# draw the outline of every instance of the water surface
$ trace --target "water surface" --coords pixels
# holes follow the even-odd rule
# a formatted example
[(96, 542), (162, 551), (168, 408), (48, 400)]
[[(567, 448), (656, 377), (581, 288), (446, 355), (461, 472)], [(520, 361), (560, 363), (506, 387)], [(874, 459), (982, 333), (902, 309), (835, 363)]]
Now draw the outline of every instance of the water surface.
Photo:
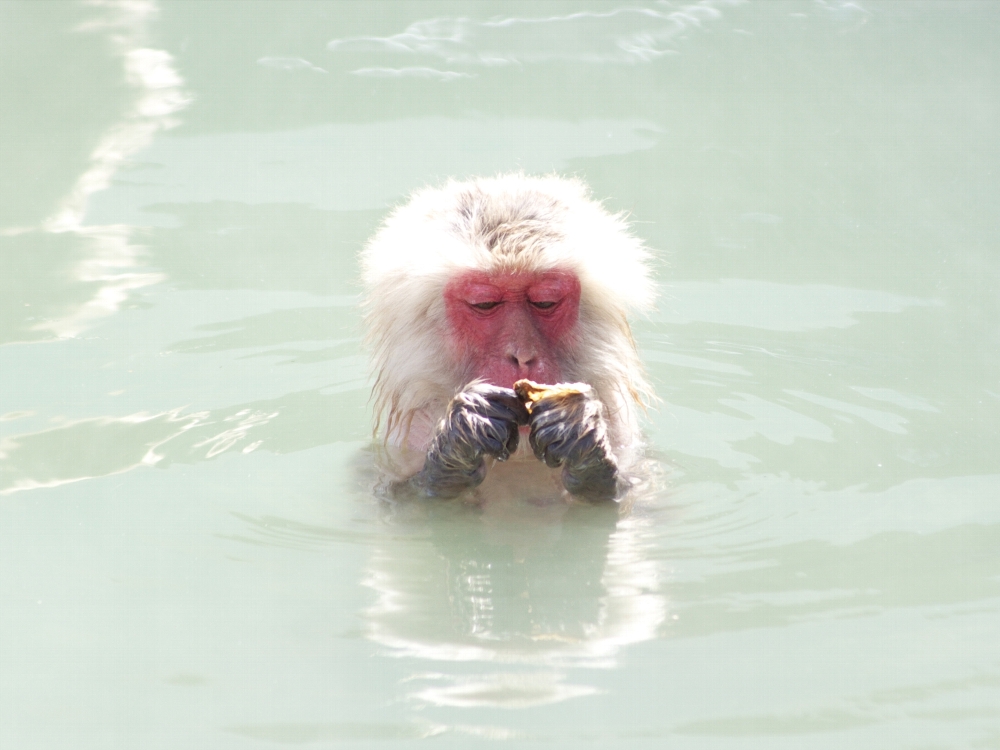
[[(997, 747), (1000, 743), (1000, 250), (999, 8), (992, 2), (465, 2), (0, 2), (0, 747), (268, 748), (507, 742), (516, 746), (748, 748)], [(658, 311), (636, 323), (636, 335), (661, 401), (647, 427), (660, 485), (621, 519), (613, 508), (470, 508), (448, 503), (382, 506), (370, 494), (370, 410), (359, 322), (356, 252), (389, 209), (425, 183), (513, 169), (579, 175), (657, 251)]]

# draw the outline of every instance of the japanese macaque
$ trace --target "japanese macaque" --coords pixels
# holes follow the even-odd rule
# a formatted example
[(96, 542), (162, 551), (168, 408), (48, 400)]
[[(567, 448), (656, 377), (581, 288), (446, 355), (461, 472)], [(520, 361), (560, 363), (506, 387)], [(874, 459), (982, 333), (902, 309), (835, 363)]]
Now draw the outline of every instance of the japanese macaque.
[(513, 174), (417, 191), (408, 203), (393, 212), (362, 253), (363, 278), (367, 293), (365, 322), (372, 355), (376, 433), (381, 428), (387, 444), (400, 448), (396, 485), (427, 496), (452, 497), (540, 481), (574, 497), (594, 502), (620, 498), (631, 486), (628, 471), (640, 441), (637, 408), (654, 398), (640, 362), (627, 317), (653, 303), (647, 249), (629, 231), (622, 217), (608, 213), (578, 180)]

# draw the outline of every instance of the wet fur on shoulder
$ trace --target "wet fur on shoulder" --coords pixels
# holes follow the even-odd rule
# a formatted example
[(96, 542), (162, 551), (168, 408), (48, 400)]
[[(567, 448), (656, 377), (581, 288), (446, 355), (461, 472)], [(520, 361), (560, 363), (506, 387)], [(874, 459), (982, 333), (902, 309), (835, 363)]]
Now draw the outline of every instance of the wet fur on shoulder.
[(564, 363), (566, 379), (590, 384), (604, 403), (615, 443), (630, 443), (638, 430), (634, 407), (654, 399), (631, 336), (628, 315), (651, 307), (655, 290), (648, 270), (649, 252), (630, 232), (622, 215), (612, 215), (590, 197), (588, 188), (579, 180), (509, 174), (418, 190), (407, 203), (392, 212), (361, 254), (366, 330), (374, 379), (375, 430), (384, 422), (386, 439), (399, 445), (404, 442), (414, 416), (421, 412), (437, 420), (454, 394), (475, 377), (475, 373), (456, 373), (442, 344), (448, 333), (442, 292), (450, 277), (468, 270), (500, 271), (565, 269), (577, 273), (581, 286), (579, 322), (580, 350), (572, 361)]

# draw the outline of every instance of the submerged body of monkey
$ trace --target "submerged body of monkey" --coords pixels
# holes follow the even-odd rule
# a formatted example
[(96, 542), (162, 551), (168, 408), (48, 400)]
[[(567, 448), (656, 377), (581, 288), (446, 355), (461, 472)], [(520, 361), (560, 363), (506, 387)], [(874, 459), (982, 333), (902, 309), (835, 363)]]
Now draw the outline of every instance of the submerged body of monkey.
[[(575, 497), (595, 501), (617, 498), (630, 486), (624, 472), (639, 441), (636, 405), (651, 397), (627, 322), (629, 309), (647, 306), (653, 298), (645, 248), (628, 231), (620, 217), (608, 214), (577, 181), (509, 175), (422, 191), (391, 215), (363, 253), (364, 277), (368, 291), (366, 320), (376, 376), (376, 420), (385, 420), (385, 440), (409, 456), (394, 469), (398, 486), (430, 496), (451, 497), (516, 481), (517, 475), (536, 475)], [(575, 383), (557, 386), (539, 386), (532, 382)]]

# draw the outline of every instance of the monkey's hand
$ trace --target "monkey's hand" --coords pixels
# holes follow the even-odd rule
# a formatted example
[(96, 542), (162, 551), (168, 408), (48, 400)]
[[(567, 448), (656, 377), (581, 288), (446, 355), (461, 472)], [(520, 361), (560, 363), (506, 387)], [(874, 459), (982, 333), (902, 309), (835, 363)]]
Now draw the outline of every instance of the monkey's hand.
[(590, 387), (584, 384), (549, 387), (528, 398), (531, 403), (531, 428), (529, 441), (535, 455), (551, 467), (563, 467), (561, 476), (564, 486), (572, 495), (590, 501), (602, 501), (614, 499), (619, 491), (618, 465), (609, 440), (601, 402), (594, 396)]
[(435, 432), (422, 470), (410, 480), (423, 494), (440, 497), (453, 497), (479, 485), (486, 476), (486, 455), (503, 461), (516, 451), (519, 439), (519, 426), (528, 423), (527, 408), (513, 390), (480, 383), (473, 383), (457, 394), (449, 405), (447, 413)]

